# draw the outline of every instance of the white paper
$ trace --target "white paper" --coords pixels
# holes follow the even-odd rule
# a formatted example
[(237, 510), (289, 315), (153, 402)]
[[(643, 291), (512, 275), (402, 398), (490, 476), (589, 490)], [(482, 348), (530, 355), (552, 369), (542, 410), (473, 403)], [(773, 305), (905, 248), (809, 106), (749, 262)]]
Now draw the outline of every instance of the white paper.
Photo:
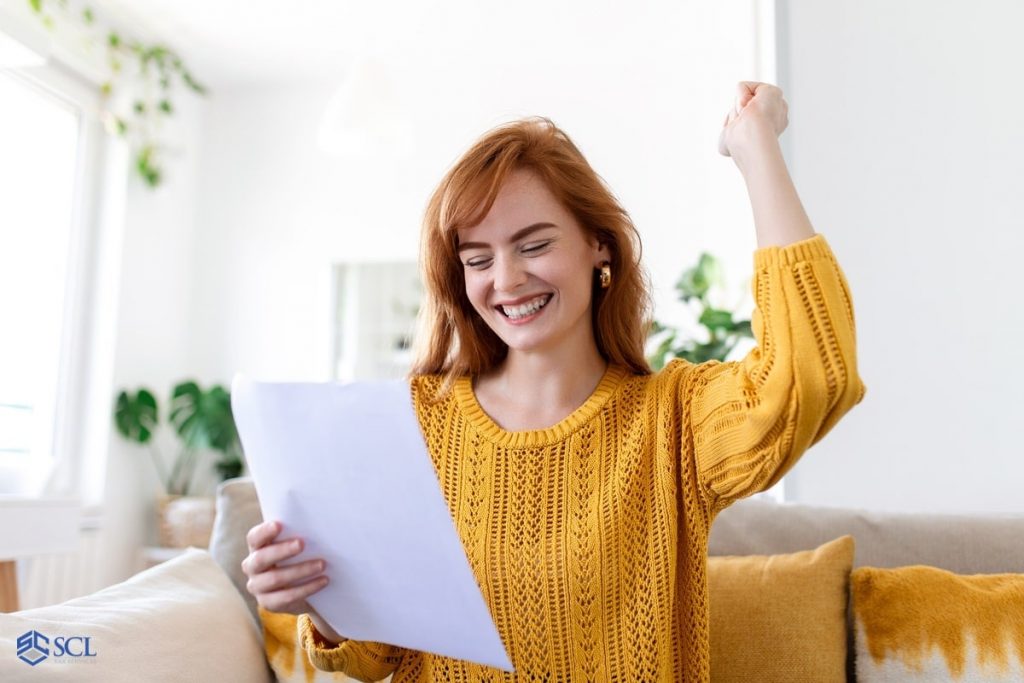
[(281, 520), (283, 527), (280, 538), (303, 537), (306, 549), (287, 565), (318, 557), (327, 562), (328, 585), (307, 600), (339, 634), (351, 639), (381, 642), (514, 671), (468, 560), (445, 501), (414, 412), (407, 380), (350, 383), (261, 383), (236, 374), (231, 392), (234, 417), (265, 520)]

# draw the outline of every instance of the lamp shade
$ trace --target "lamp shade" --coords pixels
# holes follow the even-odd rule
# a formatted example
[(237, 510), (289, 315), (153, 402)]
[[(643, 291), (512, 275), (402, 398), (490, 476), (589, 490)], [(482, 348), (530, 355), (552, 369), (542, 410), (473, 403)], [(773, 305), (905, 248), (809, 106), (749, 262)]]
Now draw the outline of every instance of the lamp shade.
[(346, 76), (329, 101), (322, 116), (318, 134), (318, 147), (324, 152), (333, 156), (359, 157), (382, 156), (402, 158), (410, 156), (412, 143), (411, 126), (391, 69), (379, 59), (359, 58), (350, 65)]

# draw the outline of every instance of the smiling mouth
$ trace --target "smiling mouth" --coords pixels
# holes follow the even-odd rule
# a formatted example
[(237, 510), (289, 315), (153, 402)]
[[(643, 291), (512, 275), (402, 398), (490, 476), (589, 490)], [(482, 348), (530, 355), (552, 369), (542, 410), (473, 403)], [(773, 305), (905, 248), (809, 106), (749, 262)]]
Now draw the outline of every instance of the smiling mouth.
[(536, 298), (532, 301), (526, 304), (519, 306), (498, 306), (494, 307), (503, 315), (510, 320), (517, 320), (528, 317), (545, 307), (553, 297), (551, 293)]

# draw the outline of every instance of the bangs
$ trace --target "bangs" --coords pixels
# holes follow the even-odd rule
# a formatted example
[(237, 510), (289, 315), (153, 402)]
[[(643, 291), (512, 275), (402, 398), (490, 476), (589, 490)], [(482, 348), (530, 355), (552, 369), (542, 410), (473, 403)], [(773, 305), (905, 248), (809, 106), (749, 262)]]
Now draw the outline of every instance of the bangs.
[(456, 244), (458, 230), (475, 226), (483, 220), (491, 209), (504, 182), (514, 168), (520, 165), (517, 150), (504, 150), (503, 153), (484, 159), (483, 163), (467, 165), (451, 176), (444, 192), (440, 208), (439, 225), (441, 233), (450, 238), (450, 244)]

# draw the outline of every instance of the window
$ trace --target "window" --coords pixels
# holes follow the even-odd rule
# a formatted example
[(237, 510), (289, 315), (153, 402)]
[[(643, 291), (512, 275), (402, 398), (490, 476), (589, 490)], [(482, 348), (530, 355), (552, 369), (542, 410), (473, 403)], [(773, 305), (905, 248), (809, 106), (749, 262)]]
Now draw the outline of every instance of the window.
[(74, 345), (77, 307), (81, 293), (82, 228), (87, 224), (82, 209), (85, 190), (83, 161), (89, 127), (85, 125), (81, 99), (74, 97), (73, 89), (59, 87), (67, 79), (51, 67), (0, 71), (0, 259), (0, 493), (26, 493), (38, 487), (60, 456), (59, 446), (68, 417), (62, 407), (74, 381)]

